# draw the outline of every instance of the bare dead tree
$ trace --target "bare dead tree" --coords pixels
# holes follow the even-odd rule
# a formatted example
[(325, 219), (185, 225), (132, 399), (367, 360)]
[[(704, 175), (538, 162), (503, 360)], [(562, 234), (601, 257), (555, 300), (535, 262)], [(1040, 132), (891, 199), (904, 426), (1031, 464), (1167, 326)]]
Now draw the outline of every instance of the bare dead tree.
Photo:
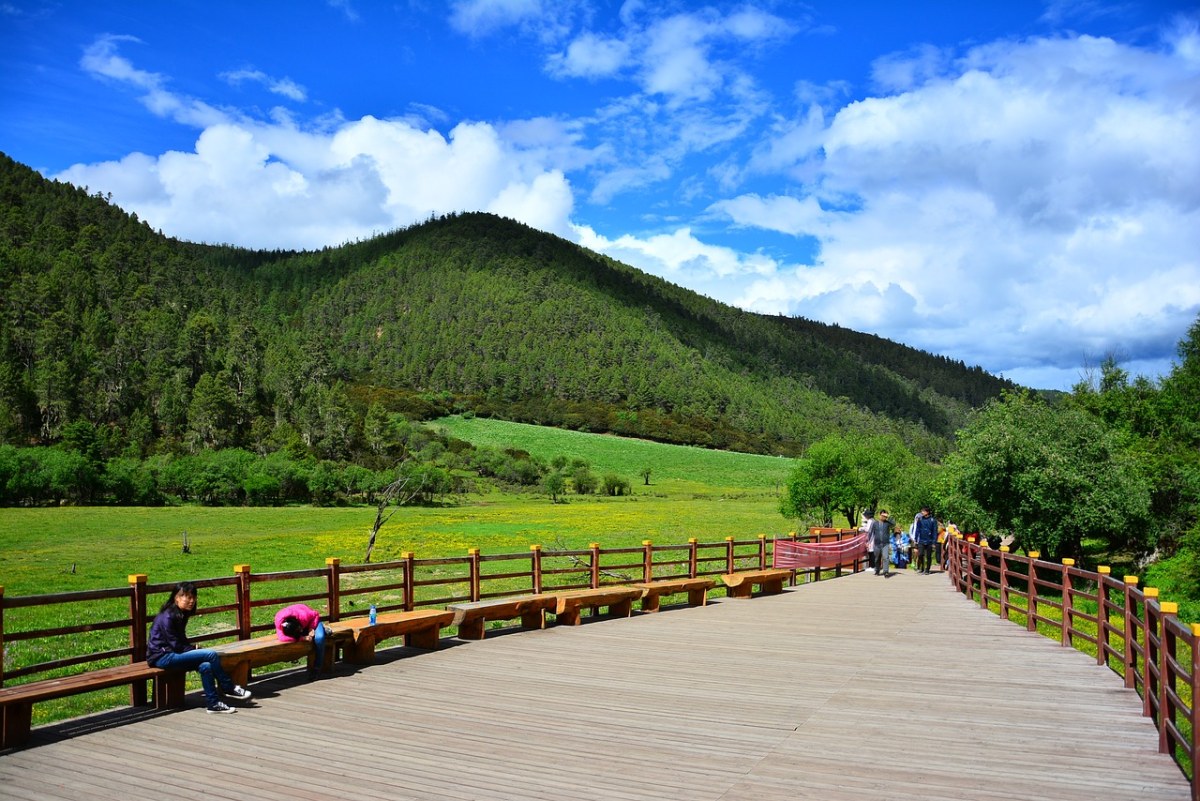
[(409, 503), (421, 493), (424, 487), (425, 479), (423, 473), (415, 482), (412, 474), (406, 474), (402, 471), (393, 482), (380, 493), (377, 504), (377, 514), (371, 530), (363, 563), (370, 563), (372, 553), (376, 543), (379, 530), (401, 507)]
[[(571, 550), (560, 536), (556, 536), (554, 545), (545, 550), (545, 555), (564, 557), (582, 572), (590, 572), (592, 568), (591, 562), (568, 552)], [(632, 577), (620, 572), (612, 571), (601, 568), (599, 574), (604, 577), (618, 580), (626, 583), (641, 579)]]

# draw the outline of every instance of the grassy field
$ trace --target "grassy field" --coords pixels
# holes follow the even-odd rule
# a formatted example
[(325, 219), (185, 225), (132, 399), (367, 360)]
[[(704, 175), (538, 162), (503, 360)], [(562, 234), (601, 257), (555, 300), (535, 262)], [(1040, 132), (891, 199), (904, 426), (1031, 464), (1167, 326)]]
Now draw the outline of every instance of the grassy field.
[[(593, 540), (607, 547), (640, 544), (645, 538), (661, 544), (685, 542), (691, 536), (707, 541), (787, 533), (793, 523), (778, 514), (776, 486), (783, 482), (792, 464), (788, 460), (676, 446), (478, 419), (447, 418), (435, 424), (457, 437), (479, 444), (521, 448), (548, 460), (559, 454), (586, 459), (595, 473), (617, 472), (631, 481), (633, 494), (625, 497), (570, 496), (557, 505), (541, 494), (494, 494), (465, 496), (448, 506), (401, 509), (382, 529), (373, 559), (382, 562), (408, 550), (420, 557), (460, 555), (473, 546), (491, 554), (525, 552), (530, 544), (584, 546)], [(231, 575), (234, 564), (248, 563), (256, 573), (321, 566), (330, 555), (349, 563), (361, 563), (375, 512), (373, 507), (210, 508), (186, 506), (162, 508), (91, 507), (87, 508), (0, 509), (0, 584), (9, 596), (122, 586), (130, 573), (146, 573), (152, 582)], [(648, 487), (637, 473), (645, 466), (652, 470)], [(185, 531), (192, 553), (181, 552)]]

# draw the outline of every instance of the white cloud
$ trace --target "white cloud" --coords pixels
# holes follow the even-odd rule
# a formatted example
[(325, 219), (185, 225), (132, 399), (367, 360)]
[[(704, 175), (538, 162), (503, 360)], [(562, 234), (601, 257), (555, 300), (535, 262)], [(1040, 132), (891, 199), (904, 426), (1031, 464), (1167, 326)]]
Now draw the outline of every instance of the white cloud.
[(1200, 308), (1200, 105), (1194, 87), (1199, 76), (1185, 46), (1157, 53), (1089, 37), (994, 44), (972, 50), (944, 76), (934, 67), (887, 62), (888, 83), (912, 86), (900, 94), (865, 99), (842, 108), (821, 131), (810, 115), (782, 130), (757, 152), (757, 167), (814, 176), (796, 196), (737, 196), (712, 207), (739, 225), (819, 238), (822, 250), (816, 264), (785, 267), (779, 275), (746, 288), (739, 302), (764, 311), (783, 311), (868, 330), (937, 352), (950, 353), (1013, 377), (1077, 370), (1083, 358), (1124, 346), (1134, 358), (1159, 359)]
[(600, 36), (588, 31), (571, 42), (564, 53), (551, 54), (547, 62), (549, 71), (557, 77), (605, 78), (616, 74), (626, 65), (631, 51), (628, 43), (617, 38)]
[(555, 0), (451, 0), (449, 22), (452, 28), (465, 35), (476, 38), (492, 35), (506, 28), (516, 28), (522, 33), (546, 42), (558, 42), (569, 32), (570, 20), (576, 13), (576, 5)]
[(305, 89), (290, 78), (275, 79), (258, 70), (250, 69), (243, 69), (222, 73), (220, 77), (232, 85), (238, 85), (244, 81), (249, 81), (261, 84), (270, 91), (298, 102), (304, 102), (308, 97)]

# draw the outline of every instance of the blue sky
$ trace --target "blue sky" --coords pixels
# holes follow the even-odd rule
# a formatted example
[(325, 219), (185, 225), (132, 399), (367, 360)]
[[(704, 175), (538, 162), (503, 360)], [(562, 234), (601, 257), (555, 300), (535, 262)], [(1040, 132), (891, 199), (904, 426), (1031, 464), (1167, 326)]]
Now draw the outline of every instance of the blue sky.
[(1043, 388), (1069, 388), (1111, 354), (1135, 374), (1163, 375), (1200, 307), (1200, 11), (1195, 2), (896, 2), (467, 0), (170, 2), (0, 0), (0, 150), (49, 176), (100, 191), (163, 232), (194, 241), (274, 248), (314, 248), (358, 239), (454, 210), (486, 210), (517, 218), (724, 302), (764, 313), (798, 315), (884, 336)]

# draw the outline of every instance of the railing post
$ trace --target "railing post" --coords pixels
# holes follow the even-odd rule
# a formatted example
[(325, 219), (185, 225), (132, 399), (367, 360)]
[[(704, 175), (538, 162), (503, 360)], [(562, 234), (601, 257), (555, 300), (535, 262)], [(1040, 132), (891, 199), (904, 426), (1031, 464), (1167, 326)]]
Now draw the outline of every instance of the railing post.
[[(1178, 603), (1162, 601), (1159, 605), (1159, 651), (1158, 655), (1159, 677), (1157, 698), (1159, 714), (1158, 726), (1159, 736), (1159, 753), (1170, 753), (1169, 725), (1173, 722), (1168, 697), (1168, 690), (1178, 692), (1178, 688), (1171, 665), (1171, 660), (1175, 651), (1175, 638), (1169, 631), (1167, 618), (1178, 614)], [(1196, 704), (1196, 699), (1192, 698), (1192, 704)], [(1193, 740), (1197, 734), (1193, 731)]]
[(329, 621), (334, 622), (340, 620), (340, 558), (334, 557), (326, 557), (327, 577), (327, 604), (328, 608), (327, 617)]
[(1136, 654), (1134, 646), (1137, 635), (1135, 626), (1137, 619), (1133, 611), (1134, 602), (1132, 594), (1138, 583), (1138, 576), (1126, 575), (1124, 579), (1123, 596), (1124, 612), (1124, 654), (1123, 658), (1124, 684), (1127, 689), (1136, 689)]
[(251, 619), (250, 564), (241, 564), (233, 566), (237, 577), (236, 591), (237, 619), (239, 634), (239, 640), (249, 639), (251, 635)]
[(1061, 635), (1061, 642), (1064, 647), (1070, 647), (1072, 643), (1073, 619), (1073, 585), (1070, 574), (1070, 568), (1075, 565), (1075, 560), (1071, 558), (1063, 558), (1061, 570), (1062, 582), (1061, 594), (1062, 606)]
[(644, 540), (642, 543), (644, 550), (643, 575), (643, 582), (649, 582), (653, 580), (653, 548), (651, 540)]
[(1107, 651), (1109, 647), (1109, 612), (1110, 602), (1107, 594), (1108, 590), (1106, 582), (1111, 573), (1111, 567), (1102, 565), (1097, 567), (1099, 578), (1097, 582), (1097, 598), (1098, 602), (1097, 615), (1097, 664), (1102, 666), (1107, 664)]
[(727, 563), (726, 568), (726, 573), (731, 574), (735, 572), (734, 567), (734, 537), (730, 536), (725, 537), (727, 553), (726, 559)]
[(530, 545), (531, 559), (532, 590), (534, 594), (539, 594), (543, 591), (542, 560), (542, 545)]
[[(147, 576), (143, 574), (132, 574), (127, 577), (130, 588), (130, 633), (129, 640), (131, 651), (131, 662), (140, 662), (146, 657), (146, 633), (147, 603), (146, 588)], [(146, 682), (140, 681), (130, 685), (130, 705), (135, 706), (147, 706)]]
[(1038, 597), (1037, 572), (1036, 563), (1040, 557), (1040, 551), (1035, 550), (1028, 552), (1029, 558), (1027, 581), (1027, 630), (1032, 632), (1037, 630)]
[(979, 572), (978, 576), (979, 580), (979, 602), (982, 609), (987, 610), (988, 606), (987, 579), (987, 560), (984, 542), (982, 538), (977, 541), (976, 550), (978, 558)]
[(1008, 593), (1007, 564), (1007, 556), (1009, 552), (1009, 546), (1001, 544), (1000, 548), (998, 582), (998, 591), (1000, 607), (1000, 617), (1005, 620), (1009, 620)]
[(693, 537), (688, 539), (689, 546), (689, 578), (696, 578), (698, 570), (698, 542), (697, 538)]
[(1200, 735), (1200, 623), (1191, 623), (1190, 627), (1191, 635), (1191, 658), (1192, 668), (1190, 680), (1191, 698), (1191, 713), (1190, 717), (1191, 735), (1192, 792), (1193, 801), (1200, 801)]
[(473, 602), (480, 600), (481, 587), (480, 562), (480, 553), (479, 548), (468, 548), (469, 566), (469, 600)]
[(1143, 716), (1153, 718), (1154, 706), (1152, 699), (1157, 697), (1158, 685), (1155, 681), (1151, 669), (1152, 664), (1157, 668), (1158, 650), (1154, 648), (1153, 641), (1156, 637), (1151, 611), (1151, 600), (1157, 601), (1158, 595), (1158, 587), (1146, 587), (1142, 592), (1142, 618), (1141, 625), (1143, 648), (1143, 661), (1142, 665), (1143, 679), (1142, 695), (1143, 705)]
[(415, 552), (401, 552), (401, 558), (404, 562), (404, 585), (403, 589), (404, 607), (405, 611), (412, 611), (415, 607)]
[(600, 587), (600, 561), (601, 557), (600, 548), (600, 543), (593, 542), (588, 544), (591, 551), (591, 558), (590, 587), (594, 589)]
[(759, 569), (764, 571), (767, 567), (766, 546), (766, 538), (764, 534), (759, 534), (757, 537), (759, 541), (758, 545), (759, 557)]

